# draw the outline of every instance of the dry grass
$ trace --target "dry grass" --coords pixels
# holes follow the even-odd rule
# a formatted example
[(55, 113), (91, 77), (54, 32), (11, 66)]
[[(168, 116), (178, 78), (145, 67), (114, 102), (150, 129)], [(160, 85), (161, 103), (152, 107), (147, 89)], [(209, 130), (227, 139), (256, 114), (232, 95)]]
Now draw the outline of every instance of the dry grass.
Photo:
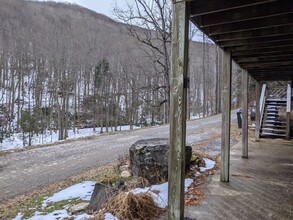
[(127, 181), (126, 184), (128, 189), (140, 188), (144, 188), (149, 186), (151, 185), (148, 180), (142, 177), (133, 177)]
[(134, 194), (130, 192), (126, 193), (122, 192), (117, 195), (109, 200), (105, 206), (105, 209), (119, 219), (154, 219), (154, 218), (159, 216), (165, 210), (156, 206), (151, 196), (147, 193)]
[(237, 141), (237, 142), (241, 141), (241, 134), (242, 130), (238, 128), (238, 125), (236, 124), (231, 124), (231, 131), (230, 138)]
[(15, 217), (18, 212), (22, 212), (24, 217), (29, 217), (36, 211), (42, 211), (41, 208), (42, 201), (43, 201), (45, 196), (50, 196), (54, 193), (74, 184), (81, 182), (85, 180), (90, 180), (98, 182), (113, 182), (117, 181), (121, 178), (117, 168), (117, 163), (105, 166), (88, 171), (76, 176), (67, 179), (60, 182), (43, 187), (42, 189), (36, 190), (31, 193), (24, 195), (19, 196), (13, 199), (6, 201), (2, 201), (0, 205), (0, 219), (11, 219)]
[(197, 149), (198, 149), (202, 148), (206, 146), (210, 143), (210, 139), (208, 139), (194, 144), (191, 146), (193, 147)]
[[(201, 186), (206, 183), (209, 176), (213, 175), (216, 173), (220, 166), (220, 155), (213, 157), (212, 157), (205, 153), (198, 151), (194, 151), (193, 149), (193, 154), (194, 154), (202, 158), (208, 158), (215, 161), (216, 163), (213, 169), (207, 171), (202, 173), (198, 176), (195, 176), (196, 170), (199, 171), (199, 167), (195, 166), (192, 166), (190, 171), (186, 173), (186, 176), (193, 179), (193, 183), (191, 185), (188, 189), (188, 191), (185, 196), (185, 205), (191, 206), (194, 205), (198, 205), (204, 198), (204, 193)], [(235, 135), (237, 135), (238, 130), (238, 126), (234, 128)]]

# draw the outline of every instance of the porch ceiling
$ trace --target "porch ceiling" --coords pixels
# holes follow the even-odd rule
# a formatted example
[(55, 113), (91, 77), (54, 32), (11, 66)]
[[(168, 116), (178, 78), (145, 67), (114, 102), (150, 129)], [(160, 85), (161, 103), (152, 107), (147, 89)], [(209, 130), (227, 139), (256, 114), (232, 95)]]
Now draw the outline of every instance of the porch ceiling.
[(250, 75), (257, 80), (293, 80), (293, 0), (239, 0), (235, 1), (229, 0), (194, 0), (190, 2), (191, 12), (190, 20), (219, 46), (225, 50), (230, 50), (234, 61), (249, 72)]

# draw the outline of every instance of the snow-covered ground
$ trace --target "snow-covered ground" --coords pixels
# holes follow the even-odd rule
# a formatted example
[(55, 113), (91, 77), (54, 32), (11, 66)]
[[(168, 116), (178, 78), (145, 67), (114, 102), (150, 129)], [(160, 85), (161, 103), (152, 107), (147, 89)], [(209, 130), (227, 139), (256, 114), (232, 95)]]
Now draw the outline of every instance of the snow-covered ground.
[(202, 118), (203, 116), (202, 112), (201, 114), (194, 114), (190, 115), (190, 119), (192, 120)]
[[(152, 197), (157, 206), (161, 208), (166, 208), (168, 204), (168, 182), (158, 185), (153, 185), (149, 187), (141, 188), (137, 188), (132, 191), (134, 194), (145, 193), (149, 193)], [(185, 192), (187, 192), (188, 188), (191, 184), (194, 181), (191, 179), (185, 179)], [(151, 191), (154, 191), (159, 192), (158, 194)]]
[[(54, 194), (50, 197), (45, 197), (42, 203), (42, 209), (44, 209), (49, 205), (55, 202), (77, 199), (81, 201), (90, 201), (91, 196), (94, 190), (95, 182), (91, 181), (85, 181), (66, 188)], [(69, 209), (69, 205), (65, 205), (62, 210), (55, 210), (50, 213), (43, 212), (39, 210), (34, 213), (34, 215), (28, 220), (60, 220), (64, 219), (69, 218), (76, 220), (90, 219), (91, 215), (85, 213), (81, 213), (77, 215), (71, 215), (67, 210)], [(132, 190), (133, 194), (145, 193), (149, 193), (158, 207), (166, 208), (168, 203), (168, 182), (161, 184), (143, 188), (137, 188)], [(206, 165), (205, 167), (200, 167), (200, 172), (205, 172), (208, 170), (213, 169), (215, 165), (215, 161), (211, 160), (207, 158), (204, 158)], [(105, 220), (119, 220), (110, 213), (105, 213)], [(189, 186), (192, 184), (193, 180), (191, 179), (185, 179), (185, 192), (187, 192)], [(23, 220), (21, 211), (13, 220)]]
[[(16, 133), (7, 138), (4, 139), (2, 145), (0, 142), (0, 150), (10, 150), (14, 149), (23, 148), (24, 144), (23, 135), (22, 133)], [(33, 136), (32, 141), (32, 146), (53, 143), (58, 142), (58, 139), (59, 131), (54, 132), (53, 130), (52, 133), (48, 132), (46, 134), (35, 136)], [(79, 137), (84, 137), (96, 135), (100, 135), (100, 129), (101, 128), (97, 127), (95, 133), (92, 128), (76, 129), (76, 131), (70, 130), (68, 132), (68, 136), (67, 140), (81, 138)], [(121, 126), (121, 131), (130, 130), (130, 126), (128, 125), (123, 125), (125, 126)], [(114, 131), (114, 128), (108, 128), (109, 132)], [(139, 127), (135, 126), (132, 128), (137, 129), (141, 127)], [(106, 129), (106, 128), (102, 129), (105, 133)], [(120, 131), (120, 125), (117, 129)], [(26, 143), (28, 140), (28, 138), (26, 138)]]
[[(76, 184), (60, 191), (56, 193), (52, 196), (48, 198), (44, 198), (42, 206), (43, 210), (49, 203), (56, 202), (65, 201), (63, 200), (79, 199), (83, 201), (89, 201), (92, 193), (94, 189), (95, 182), (91, 181), (84, 181), (84, 182)], [(168, 191), (168, 182), (158, 185), (154, 185), (149, 187), (143, 188), (137, 188), (133, 190), (133, 194), (145, 193), (149, 193), (152, 197), (155, 202), (158, 206), (158, 207), (165, 208), (167, 207)], [(64, 209), (60, 210), (56, 210), (50, 213), (36, 211), (33, 217), (29, 218), (29, 220), (59, 220), (68, 218), (72, 218), (76, 220), (80, 220), (92, 217), (88, 214), (84, 213), (77, 215), (72, 215), (66, 210), (70, 207), (64, 205)], [(110, 213), (105, 213), (105, 220), (119, 220)], [(185, 193), (189, 187), (193, 181), (192, 179), (185, 179)], [(13, 220), (23, 220), (21, 211)], [(158, 194), (151, 192), (153, 191), (158, 191)]]
[(205, 172), (214, 168), (215, 164), (216, 164), (215, 161), (211, 160), (207, 158), (203, 158), (205, 162), (206, 166), (204, 167), (200, 167), (200, 171), (203, 172)]
[(42, 207), (44, 208), (51, 202), (57, 202), (65, 200), (75, 199), (79, 199), (85, 201), (90, 201), (91, 196), (94, 189), (95, 183), (96, 182), (90, 181), (84, 181), (84, 182), (77, 184), (74, 185), (67, 188), (56, 193), (51, 197), (48, 198), (43, 201)]

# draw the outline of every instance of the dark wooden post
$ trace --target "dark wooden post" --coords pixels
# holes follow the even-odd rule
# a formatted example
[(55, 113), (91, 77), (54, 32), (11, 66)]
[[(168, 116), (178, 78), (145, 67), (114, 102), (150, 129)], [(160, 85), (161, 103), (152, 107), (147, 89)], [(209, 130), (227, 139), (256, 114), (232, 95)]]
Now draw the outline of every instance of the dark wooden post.
[(180, 0), (173, 0), (174, 5), (173, 10), (173, 22), (172, 45), (172, 67), (170, 81), (170, 134), (169, 165), (168, 180), (169, 184), (168, 197), (168, 220), (178, 220), (184, 218), (184, 190), (185, 168), (186, 123), (186, 118), (187, 88), (188, 82), (187, 78), (188, 54), (188, 46), (189, 38), (188, 40), (189, 28), (189, 6), (188, 2)]
[(248, 158), (248, 74), (246, 70), (243, 70), (242, 73), (242, 158)]
[(255, 124), (256, 128), (255, 126), (255, 141), (258, 142), (260, 138), (260, 83), (258, 81), (254, 81), (256, 82), (256, 88), (255, 86), (256, 92), (255, 90), (256, 95), (255, 100), (256, 98), (256, 109)]
[(222, 182), (229, 182), (229, 174), (230, 152), (230, 132), (231, 110), (231, 85), (232, 65), (231, 52), (229, 51), (224, 51), (223, 55), (223, 77), (222, 84), (223, 82), (222, 93), (222, 129), (221, 152), (221, 176), (220, 178)]
[(292, 92), (291, 84), (292, 83), (288, 82), (287, 87), (287, 99), (286, 116), (286, 140), (289, 140), (290, 138), (290, 133), (291, 111), (291, 96), (292, 98), (291, 90)]

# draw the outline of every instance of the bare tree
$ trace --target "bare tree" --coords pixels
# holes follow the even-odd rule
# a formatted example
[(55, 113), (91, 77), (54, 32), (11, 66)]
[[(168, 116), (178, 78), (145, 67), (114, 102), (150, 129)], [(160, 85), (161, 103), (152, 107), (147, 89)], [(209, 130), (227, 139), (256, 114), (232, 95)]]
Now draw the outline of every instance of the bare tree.
[[(125, 25), (76, 5), (51, 2), (41, 2), (18, 0), (0, 0), (0, 27), (2, 31), (0, 38), (0, 131), (4, 131), (8, 134), (22, 131), (26, 137), (46, 133), (52, 135), (59, 130), (59, 139), (65, 139), (68, 135), (68, 130), (73, 129), (75, 132), (84, 127), (107, 126), (106, 131), (127, 124), (133, 127), (137, 123), (145, 125), (167, 123), (169, 114), (169, 84), (170, 62), (171, 32), (171, 0), (139, 0), (129, 1), (126, 8), (122, 10), (116, 7), (115, 12), (118, 19), (126, 23)], [(203, 94), (205, 94), (206, 113), (211, 113), (219, 106), (215, 103), (215, 88), (219, 88), (220, 84), (214, 86), (216, 78), (220, 78), (220, 52), (217, 60), (214, 45), (207, 42), (205, 46), (200, 42), (190, 41), (191, 50), (190, 59), (190, 76), (191, 80), (189, 98), (190, 114), (201, 114), (203, 106)], [(109, 63), (110, 71), (101, 78), (101, 84), (98, 89), (95, 85), (95, 66), (105, 58)], [(34, 127), (26, 127), (24, 123), (32, 119)], [(192, 28), (191, 37), (198, 31)], [(218, 72), (215, 65), (218, 59)], [(205, 93), (202, 88), (205, 81)]]
[(134, 0), (132, 4), (126, 0), (126, 8), (122, 9), (116, 6), (114, 12), (117, 18), (127, 24), (128, 34), (135, 38), (140, 44), (141, 49), (152, 59), (153, 59), (155, 71), (163, 77), (162, 84), (160, 89), (163, 89), (165, 96), (164, 104), (165, 108), (164, 121), (167, 124), (169, 116), (169, 106), (170, 96), (169, 92), (170, 88), (169, 80), (170, 68), (170, 48), (171, 38), (172, 18), (171, 1), (167, 0)]

